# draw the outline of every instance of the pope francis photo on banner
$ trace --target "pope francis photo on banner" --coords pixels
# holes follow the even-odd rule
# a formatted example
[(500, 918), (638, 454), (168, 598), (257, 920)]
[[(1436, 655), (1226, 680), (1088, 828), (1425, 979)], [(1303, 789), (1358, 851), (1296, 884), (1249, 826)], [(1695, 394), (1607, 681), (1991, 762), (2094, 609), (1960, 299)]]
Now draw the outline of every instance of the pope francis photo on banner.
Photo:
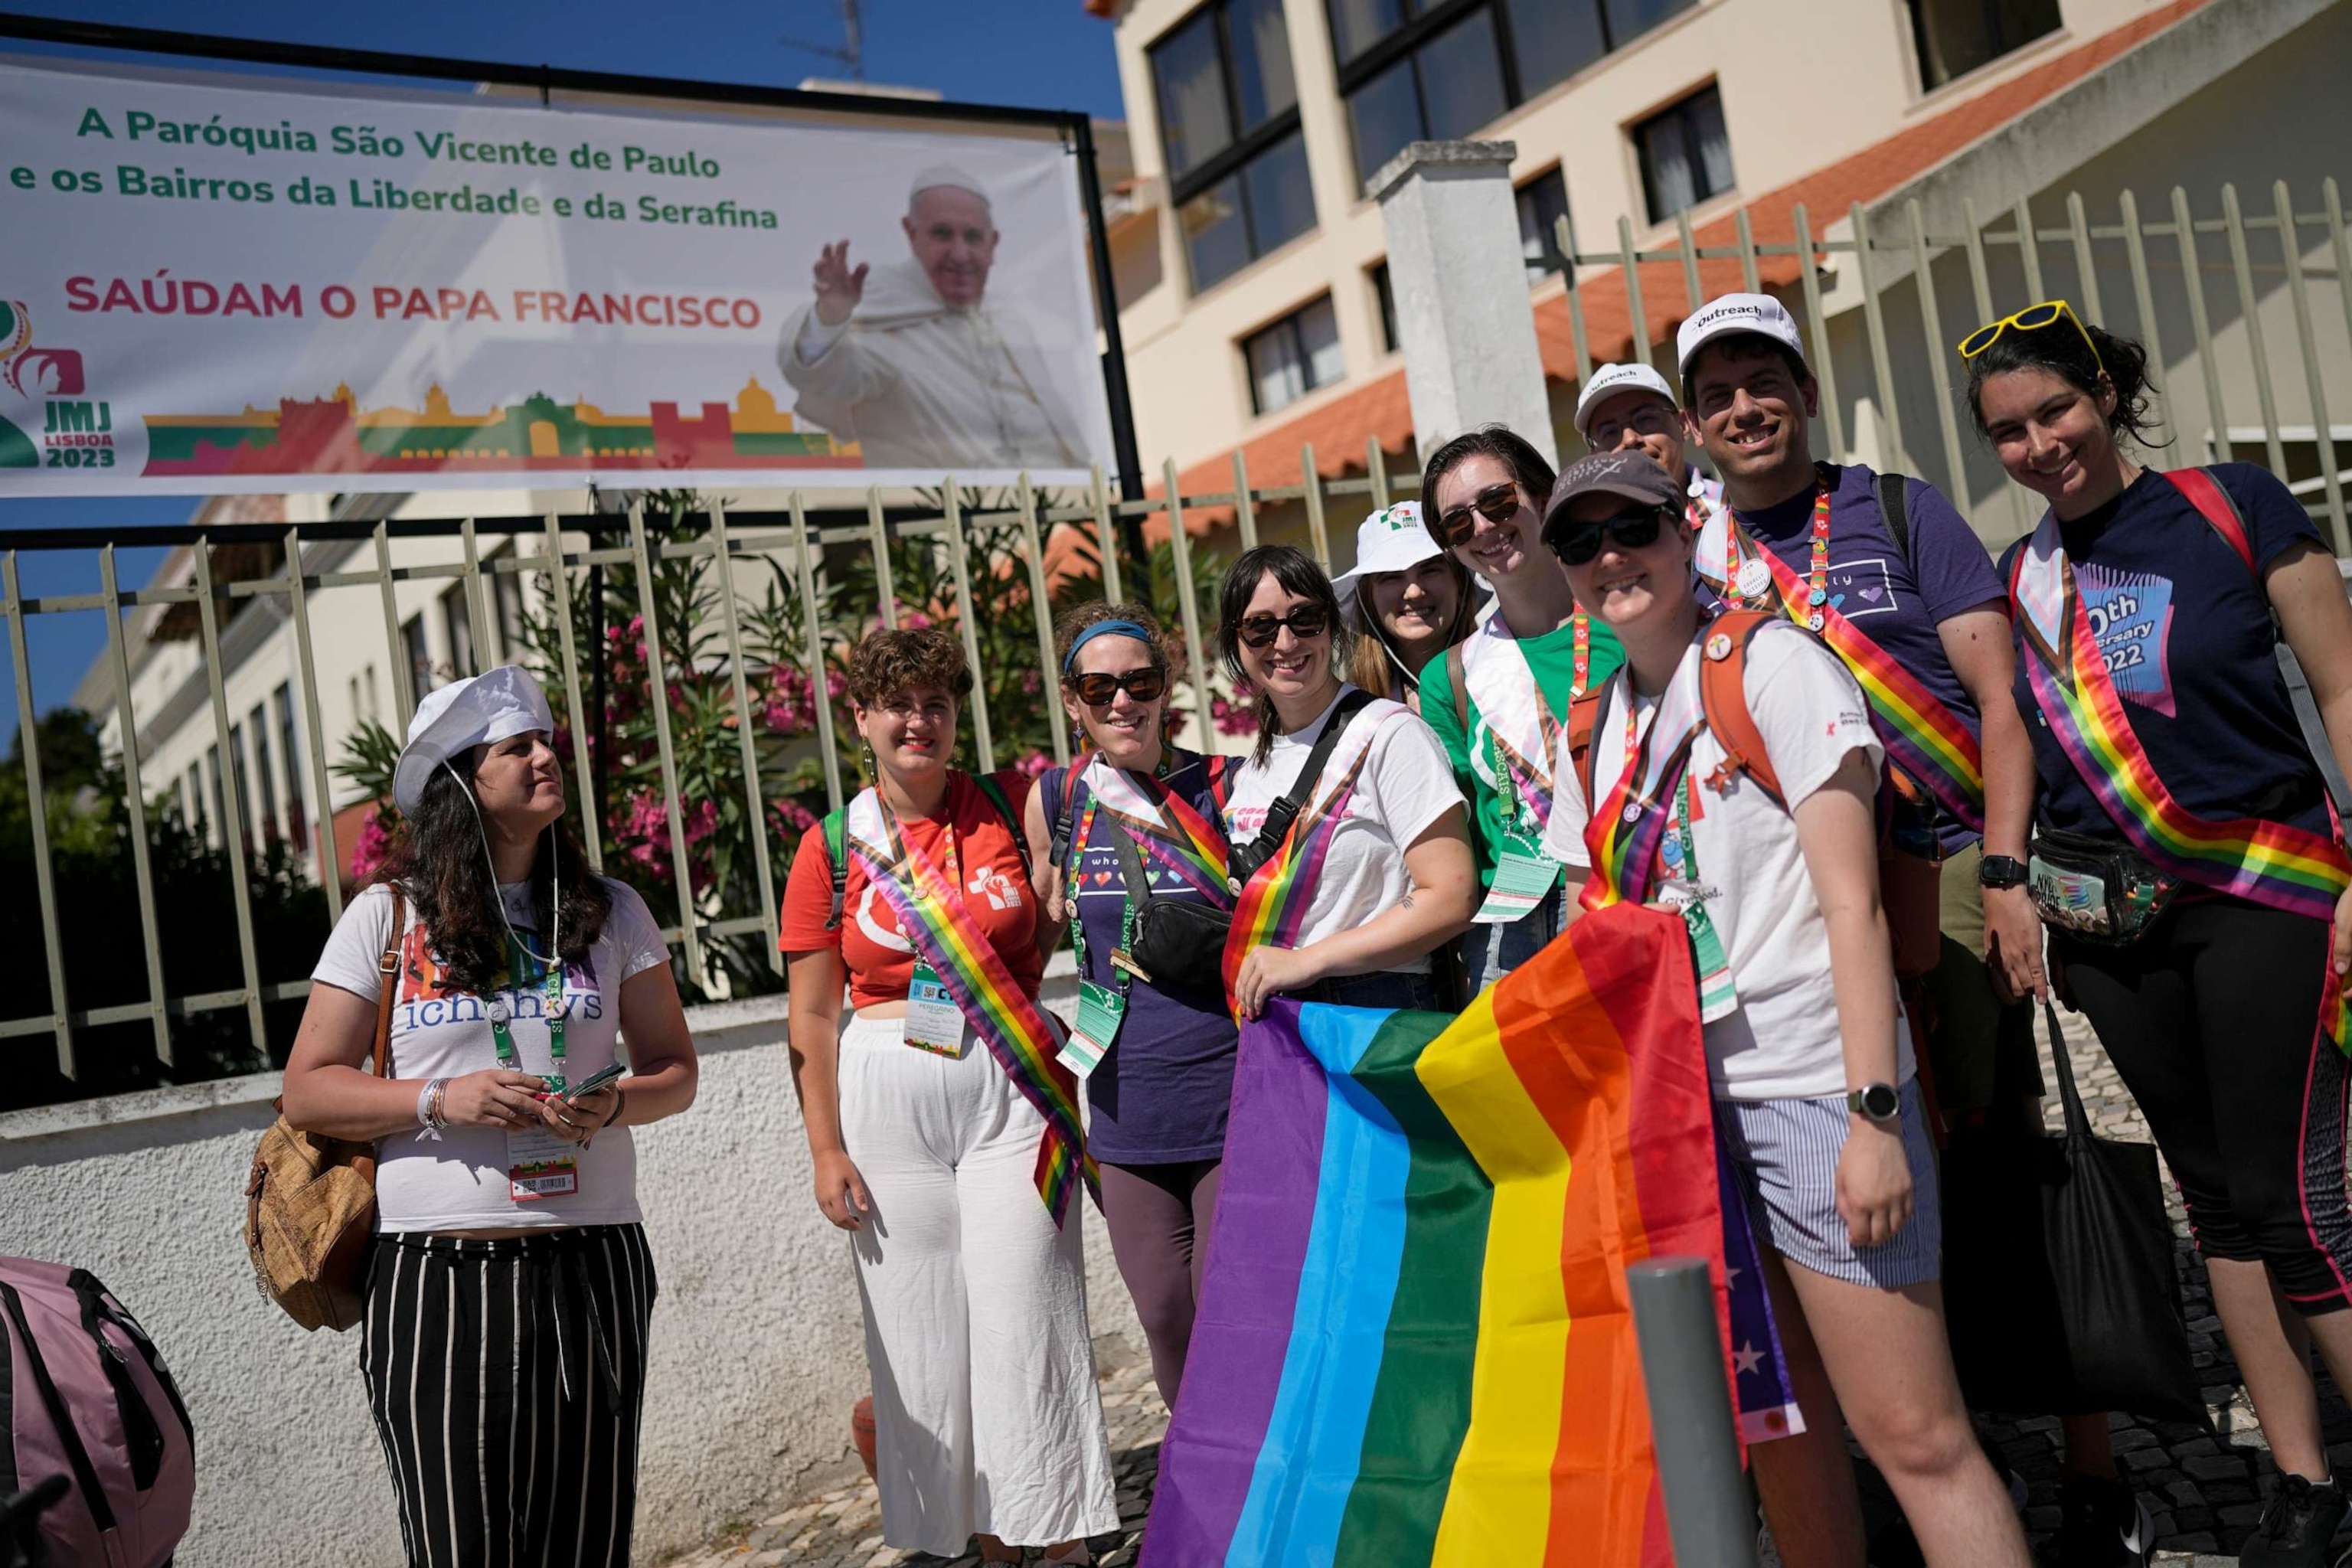
[(786, 322), (779, 353), (782, 375), (799, 393), (796, 414), (841, 439), (858, 441), (868, 468), (1030, 469), (1080, 468), (1087, 463), (1076, 422), (1058, 395), (1046, 362), (1019, 308), (990, 303), (984, 296), (999, 243), (989, 195), (973, 176), (942, 164), (915, 177), (902, 225), (911, 254), (908, 260), (852, 264), (847, 239), (824, 247), (814, 268), (814, 300)]

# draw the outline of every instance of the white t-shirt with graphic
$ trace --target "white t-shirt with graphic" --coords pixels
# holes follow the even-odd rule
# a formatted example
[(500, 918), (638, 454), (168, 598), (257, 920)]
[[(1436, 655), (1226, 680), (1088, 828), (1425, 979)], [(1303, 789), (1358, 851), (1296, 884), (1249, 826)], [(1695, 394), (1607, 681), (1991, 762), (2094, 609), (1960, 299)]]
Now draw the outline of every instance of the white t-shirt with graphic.
[[(1301, 825), (1360, 755), (1363, 760), (1316, 879), (1296, 945), (1301, 947), (1357, 926), (1399, 904), (1412, 885), (1402, 853), (1433, 822), (1465, 805), (1443, 746), (1426, 724), (1398, 701), (1376, 698), (1359, 711), (1325, 764), (1321, 782), (1300, 810)], [(1229, 837), (1237, 845), (1253, 839), (1274, 803), (1290, 789), (1339, 703), (1336, 696), (1331, 706), (1297, 733), (1276, 736), (1266, 760), (1244, 763), (1232, 776), (1224, 814)], [(1424, 955), (1393, 967), (1401, 973), (1427, 973), (1429, 959)]]
[[(1729, 963), (1739, 1002), (1736, 1011), (1705, 1027), (1712, 1090), (1719, 1098), (1745, 1100), (1836, 1095), (1848, 1089), (1824, 916), (1804, 860), (1791, 812), (1830, 780), (1851, 752), (1864, 752), (1874, 774), (1884, 760), (1863, 693), (1838, 656), (1793, 624), (1775, 622), (1758, 630), (1747, 649), (1744, 687), (1752, 716), (1786, 796), (1785, 810), (1743, 775), (1719, 794), (1702, 784), (1690, 827), (1698, 876), (1661, 879), (1652, 896), (1676, 906), (1702, 899)], [(1567, 865), (1590, 866), (1585, 833), (1589, 813), (1563, 734), (1556, 799), (1545, 846)], [(1605, 799), (1625, 768), (1627, 678), (1622, 672), (1608, 685), (1593, 732), (1594, 794)], [(1678, 712), (1696, 713), (1704, 629), (1683, 658), (1664, 702)], [(1703, 781), (1724, 762), (1724, 749), (1712, 734), (1702, 732), (1693, 745), (1688, 772)], [(1907, 1026), (1897, 1016), (1897, 1083), (1909, 1080), (1915, 1068)], [(1661, 701), (1636, 698), (1636, 724), (1645, 732)]]
[[(639, 1222), (631, 1129), (610, 1127), (579, 1152), (579, 1192), (516, 1203), (509, 1195), (506, 1132), (497, 1129), (451, 1126), (437, 1142), (406, 1129), (377, 1141), (378, 1230), (386, 1232), (572, 1226)], [(494, 1034), (482, 999), (446, 982), (408, 900), (391, 1024), (389, 1072), (397, 1079), (454, 1078), (499, 1066)], [(613, 908), (598, 941), (567, 973), (564, 1077), (576, 1085), (615, 1058), (621, 986), (631, 977), (669, 959), (655, 921), (637, 892), (607, 879)], [(344, 910), (311, 977), (373, 1001), (381, 995), (379, 963), (391, 923), (391, 891), (381, 884), (365, 889)], [(543, 994), (534, 988), (503, 990), (520, 1071), (543, 1076), (554, 1071)], [(536, 936), (528, 883), (500, 886), (509, 921), (528, 940)]]

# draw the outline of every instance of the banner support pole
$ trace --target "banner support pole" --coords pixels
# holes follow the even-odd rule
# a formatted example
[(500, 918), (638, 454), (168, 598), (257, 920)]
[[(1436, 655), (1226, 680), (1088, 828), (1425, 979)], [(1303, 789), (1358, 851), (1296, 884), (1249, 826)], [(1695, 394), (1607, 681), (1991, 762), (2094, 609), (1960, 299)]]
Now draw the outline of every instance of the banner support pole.
[[(1143, 486), (1107, 227), (1104, 218), (1097, 153), (1089, 115), (1076, 112), (1071, 116), (1098, 310), (1104, 334), (1103, 371), (1121, 501), (1140, 500)], [(1149, 559), (1140, 516), (1132, 515), (1120, 519), (1119, 532), (1125, 549), (1137, 572), (1148, 574)]]

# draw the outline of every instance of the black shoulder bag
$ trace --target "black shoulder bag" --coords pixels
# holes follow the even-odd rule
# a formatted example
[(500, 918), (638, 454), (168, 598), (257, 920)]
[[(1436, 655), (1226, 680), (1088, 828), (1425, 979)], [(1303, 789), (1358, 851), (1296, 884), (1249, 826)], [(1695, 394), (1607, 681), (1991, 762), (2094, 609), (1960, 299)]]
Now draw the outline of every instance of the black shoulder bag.
[(1132, 932), (1123, 966), (1160, 989), (1194, 992), (1215, 997), (1223, 990), (1222, 956), (1232, 923), (1232, 910), (1155, 895), (1138, 846), (1124, 826), (1115, 821), (1109, 824), (1128, 898), (1133, 909)]
[(1227, 859), (1229, 889), (1237, 895), (1252, 875), (1282, 848), (1301, 809), (1311, 795), (1334, 749), (1354, 717), (1373, 700), (1371, 694), (1357, 688), (1342, 696), (1289, 790), (1273, 804), (1255, 837), (1247, 844), (1232, 845)]

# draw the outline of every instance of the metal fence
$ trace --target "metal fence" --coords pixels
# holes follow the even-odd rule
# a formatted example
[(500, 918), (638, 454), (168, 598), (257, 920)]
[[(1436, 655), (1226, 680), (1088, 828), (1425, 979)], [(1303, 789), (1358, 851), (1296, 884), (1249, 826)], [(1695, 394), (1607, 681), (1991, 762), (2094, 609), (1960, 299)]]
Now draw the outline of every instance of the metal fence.
[[(2246, 361), (2267, 467), (2284, 478), (2291, 472), (2256, 275), (2283, 272), (2317, 461), (2315, 485), (2337, 554), (2352, 555), (2324, 366), (2352, 367), (2352, 239), (2336, 178), (2320, 181), (2318, 209), (2299, 211), (2284, 178), (2248, 203), (2227, 183), (2201, 216), (2177, 184), (2148, 216), (2130, 188), (2116, 193), (2113, 221), (2095, 222), (2081, 192), (2065, 193), (2063, 225), (2042, 223), (2022, 195), (2004, 213), (1981, 215), (1965, 199), (1956, 226), (1931, 233), (1919, 198), (1905, 201), (1895, 234), (1881, 233), (1859, 201), (1845, 208), (1842, 236), (1829, 238), (1801, 203), (1789, 212), (1785, 238), (1762, 243), (1750, 208), (1708, 226), (1728, 243), (1703, 244), (1685, 212), (1670, 248), (1637, 249), (1630, 219), (1619, 218), (1615, 251), (1580, 251), (1569, 216), (1556, 220), (1555, 241), (1569, 264), (1567, 302), (1575, 373), (1580, 384), (1598, 358), (1587, 322), (1587, 300), (1601, 287), (1639, 328), (1646, 358), (1671, 289), (1681, 294), (1685, 314), (1717, 293), (1793, 284), (1821, 388), (1828, 449), (1851, 453), (1822, 285), (1823, 268), (1852, 266), (1867, 339), (1872, 387), (1890, 459), (1933, 468), (1904, 417), (1897, 369), (1927, 369), (1944, 478), (1956, 483), (1969, 467), (1954, 377), (1956, 339), (1996, 314), (1995, 271), (2021, 290), (2005, 310), (2063, 294), (2085, 318), (2142, 342), (2153, 367), (2167, 365), (2165, 319), (2186, 313), (2209, 431), (2219, 433), (2221, 458), (2230, 455), (2226, 357), (2217, 351), (2214, 298), (2244, 325)], [(2330, 344), (2315, 315), (2304, 252), (2308, 235), (2328, 250), (2333, 267), (2315, 274), (2335, 286), (2346, 337)], [(1888, 297), (1898, 291), (1918, 318), (1918, 336), (1905, 342), (1889, 324)], [(2160, 291), (2156, 280), (2166, 259), (2178, 265), (2181, 286)], [(2022, 495), (2010, 488), (2019, 531), (2030, 522)], [(1968, 272), (1965, 304), (1952, 294), (1959, 258)], [(2258, 237), (2276, 245), (2276, 261), (2253, 256)], [(1901, 279), (1880, 280), (1889, 261), (1905, 271)], [(2128, 315), (2116, 287), (2128, 281)]]
[[(222, 837), (233, 858), (258, 842), (238, 771), (245, 765), (226, 688), (223, 607), (275, 606), (291, 647), (310, 828), (330, 926), (342, 910), (328, 759), (347, 736), (329, 737), (321, 719), (314, 595), (337, 587), (374, 589), (398, 733), (416, 703), (396, 584), (444, 580), (458, 584), (471, 626), (493, 625), (494, 580), (511, 575), (528, 584), (560, 635), (560, 655), (544, 672), (570, 714), (583, 714), (594, 658), (573, 634), (572, 601), (600, 567), (632, 566), (646, 648), (665, 646), (652, 564), (685, 560), (717, 576), (720, 626), (740, 750), (741, 801), (754, 835), (755, 912), (712, 920), (695, 881), (671, 723), (670, 687), (678, 672), (652, 657), (645, 664), (668, 826), (669, 904), (653, 902), (690, 975), (704, 973), (706, 942), (777, 929), (778, 895), (750, 686), (765, 669), (747, 651), (731, 565), (757, 556), (788, 563), (803, 611), (806, 646), (793, 651), (818, 693), (841, 651), (814, 612), (826, 550), (859, 552), (877, 563), (878, 621), (896, 626), (909, 608), (891, 575), (891, 546), (913, 540), (942, 540), (953, 569), (958, 609), (1009, 570), (1022, 574), (1034, 615), (1034, 650), (1056, 762), (1068, 761), (1071, 742), (1055, 689), (1046, 559), (1055, 531), (1076, 528), (1092, 547), (1104, 596), (1118, 599), (1144, 519), (1165, 514), (1199, 744), (1215, 745), (1208, 718), (1217, 682), (1206, 651), (1184, 512), (1230, 509), (1244, 547), (1255, 544), (1262, 508), (1297, 505), (1313, 552), (1329, 565), (1328, 506), (1360, 495), (1373, 509), (1418, 486), (1418, 473), (1391, 473), (1372, 442), (1366, 476), (1321, 479), (1311, 447), (1302, 453), (1305, 484), (1254, 487), (1238, 454), (1231, 490), (1178, 495), (1171, 459), (1162, 497), (1118, 500), (1098, 470), (1080, 502), (1049, 506), (1024, 479), (1010, 510), (966, 512), (951, 479), (935, 513), (913, 516), (869, 490), (862, 523), (814, 517), (798, 491), (781, 511), (731, 514), (723, 504), (688, 515), (683, 538), (649, 524), (642, 500), (620, 516), (310, 523), (270, 533), (284, 560), (269, 576), (216, 582), (215, 550), (255, 542), (252, 528), (130, 530), (27, 536), (0, 556), (0, 604), (11, 655), (50, 1010), (0, 1021), (0, 1039), (51, 1035), (59, 1075), (77, 1077), (77, 1032), (146, 1021), (157, 1062), (173, 1064), (173, 1020), (240, 1009), (255, 1052), (269, 1053), (264, 1005), (307, 996), (306, 973), (262, 974), (247, 879), (230, 876), (241, 984), (193, 994), (167, 995), (149, 826), (160, 796), (142, 770), (126, 608), (194, 605), (211, 743), (218, 759), (213, 794), (235, 817)], [(64, 945), (105, 934), (62, 930), (26, 632), (31, 616), (95, 611), (105, 616), (111, 681), (145, 980), (143, 1001), (78, 1008), (68, 990)], [(29, 551), (97, 551), (100, 593), (29, 598), (20, 592), (19, 556)], [(178, 585), (124, 587), (116, 577), (117, 548), (157, 544), (190, 547), (193, 581)], [(373, 560), (358, 570), (305, 571), (304, 549), (330, 540), (373, 545)], [(821, 715), (814, 738), (830, 807), (843, 804), (842, 761), (833, 724)], [(978, 683), (968, 710), (982, 772), (1001, 762), (986, 685)], [(972, 531), (987, 524), (1018, 528), (1011, 558), (975, 563), (967, 546)], [(394, 540), (445, 537), (455, 558), (446, 563), (394, 564)], [(572, 722), (568, 762), (583, 783), (598, 777), (587, 724)], [(606, 869), (602, 801), (577, 824), (592, 867)], [(954, 614), (968, 660), (980, 664), (972, 616)], [(380, 634), (340, 617), (324, 636), (373, 638)]]
[[(633, 567), (649, 649), (664, 646), (652, 566), (682, 559), (718, 575), (722, 667), (737, 732), (740, 802), (751, 824), (754, 897), (718, 910), (696, 880), (670, 716), (671, 669), (653, 657), (645, 669), (667, 820), (666, 890), (652, 900), (691, 977), (708, 973), (709, 945), (775, 931), (778, 894), (751, 684), (789, 656), (821, 694), (840, 647), (815, 610), (828, 554), (874, 563), (877, 619), (895, 625), (908, 607), (892, 578), (891, 545), (936, 540), (952, 567), (955, 625), (977, 667), (972, 595), (1016, 584), (1033, 612), (1034, 667), (1055, 761), (1067, 761), (1071, 739), (1054, 693), (1047, 559), (1060, 530), (1090, 545), (1105, 596), (1118, 599), (1148, 518), (1166, 523), (1197, 744), (1212, 749), (1214, 688), (1185, 519), (1207, 508), (1230, 514), (1241, 547), (1255, 545), (1264, 521), (1332, 563), (1328, 508), (1358, 498), (1375, 509), (1418, 487), (1417, 472), (1393, 472), (1376, 438), (1366, 441), (1361, 477), (1324, 478), (1311, 446), (1299, 453), (1303, 483), (1257, 485), (1236, 450), (1229, 489), (1181, 495), (1174, 460), (1160, 465), (1159, 497), (1116, 498), (1098, 470), (1086, 493), (1059, 502), (1022, 482), (1008, 507), (968, 512), (952, 481), (927, 510), (869, 490), (863, 510), (816, 511), (796, 492), (781, 510), (750, 513), (710, 505), (679, 531), (649, 523), (642, 504), (616, 516), (306, 523), (270, 535), (284, 559), (270, 575), (215, 582), (215, 548), (255, 542), (250, 527), (26, 535), (0, 557), (0, 605), (12, 657), (48, 1010), (0, 1021), (0, 1039), (50, 1035), (61, 1077), (77, 1078), (77, 1034), (146, 1021), (156, 1062), (173, 1064), (173, 1020), (240, 1010), (254, 1051), (269, 1051), (265, 1009), (307, 994), (303, 973), (264, 974), (246, 878), (231, 876), (237, 984), (174, 996), (167, 993), (157, 895), (125, 607), (194, 605), (202, 700), (184, 692), (185, 724), (209, 721), (222, 816), (248, 824), (222, 658), (225, 613), (265, 604), (284, 619), (304, 767), (281, 751), (290, 793), (302, 793), (330, 924), (342, 907), (316, 655), (322, 637), (374, 639), (373, 615), (318, 625), (311, 598), (324, 589), (373, 589), (392, 684), (395, 732), (415, 704), (396, 586), (435, 578), (457, 584), (471, 626), (488, 627), (499, 579), (523, 582), (562, 634), (541, 661), (572, 715), (583, 712), (583, 683), (602, 677), (604, 652), (577, 646), (571, 605), (605, 566)], [(1616, 253), (1580, 253), (1565, 219), (1557, 237), (1571, 265), (1566, 303), (1575, 369), (1671, 334), (1672, 312), (1651, 308), (1678, 290), (1689, 308), (1728, 288), (1776, 287), (1801, 310), (1822, 384), (1827, 451), (1852, 456), (1832, 321), (1859, 314), (1871, 400), (1893, 458), (1931, 473), (1905, 437), (1927, 427), (1900, 390), (1905, 375), (1929, 387), (1944, 475), (1957, 485), (1968, 476), (1949, 340), (1974, 321), (2064, 289), (2094, 321), (2127, 290), (2137, 333), (2160, 365), (2175, 316), (2187, 320), (2207, 425), (2230, 456), (2232, 366), (2225, 366), (2214, 318), (2233, 311), (2246, 336), (2238, 402), (2254, 398), (2263, 459), (2284, 478), (2292, 467), (2263, 322), (2252, 236), (2275, 247), (2292, 315), (2318, 471), (2299, 482), (2344, 554), (2351, 554), (2326, 382), (2352, 371), (2352, 245), (2336, 181), (2328, 179), (2316, 211), (2296, 212), (2284, 181), (2273, 186), (2267, 212), (2247, 213), (2233, 186), (2221, 187), (2218, 216), (2198, 216), (2179, 188), (2152, 222), (2125, 190), (2112, 223), (2094, 223), (2080, 195), (2067, 195), (2063, 226), (2039, 225), (2024, 201), (1986, 226), (1968, 208), (1956, 232), (1930, 234), (1919, 201), (1906, 203), (1899, 235), (1875, 235), (1862, 206), (1848, 207), (1840, 237), (1818, 236), (1803, 205), (1789, 213), (1783, 239), (1745, 210), (1700, 238), (1685, 216), (1672, 248), (1640, 250), (1621, 221)], [(67, 944), (112, 935), (62, 930), (26, 636), (30, 616), (94, 611), (105, 616), (144, 981), (141, 1000), (78, 1006), (67, 987)], [(753, 557), (785, 567), (803, 612), (805, 647), (751, 656), (732, 572)], [(19, 552), (97, 549), (100, 592), (29, 599), (19, 591)], [(191, 582), (128, 589), (117, 580), (115, 549), (138, 543), (192, 546)], [(1006, 761), (983, 680), (970, 711), (979, 766), (991, 771)], [(828, 805), (842, 802), (842, 756), (829, 715), (820, 714), (813, 739)], [(373, 548), (341, 570), (309, 571), (303, 547), (335, 539)], [(2346, 337), (2331, 346), (2312, 307), (2315, 277), (2336, 289)], [(449, 560), (394, 564), (394, 540), (444, 537)], [(586, 726), (572, 724), (569, 760), (584, 790), (596, 776)], [(606, 866), (602, 800), (579, 823), (592, 865)], [(1009, 530), (1010, 549), (984, 563), (971, 559), (970, 539), (988, 528)], [(1833, 290), (1856, 286), (1859, 312), (1825, 310), (1824, 268)], [(2319, 235), (2333, 268), (2305, 267), (2305, 237)], [(1956, 315), (1949, 294), (1963, 266), (1969, 310)], [(1916, 315), (1916, 335), (1898, 332), (1898, 309)], [(2158, 284), (2168, 254), (2180, 281)], [(245, 835), (223, 832), (233, 862)]]

